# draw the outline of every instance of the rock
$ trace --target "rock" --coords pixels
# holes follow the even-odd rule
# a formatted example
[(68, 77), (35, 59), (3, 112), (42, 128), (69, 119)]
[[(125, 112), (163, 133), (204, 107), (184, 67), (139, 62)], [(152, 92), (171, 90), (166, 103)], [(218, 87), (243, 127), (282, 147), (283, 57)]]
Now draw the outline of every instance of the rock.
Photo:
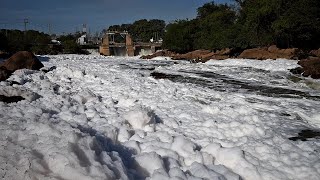
[(55, 66), (53, 66), (49, 68), (42, 68), (41, 70), (45, 73), (47, 73), (56, 69), (58, 67)]
[(6, 67), (7, 70), (12, 71), (14, 72), (15, 70), (22, 69), (26, 68), (24, 69), (38, 70), (44, 66), (37, 58), (33, 53), (26, 51), (20, 51), (11, 56), (10, 58), (0, 64), (0, 66), (2, 66)]
[(215, 52), (212, 52), (208, 50), (196, 50), (185, 54), (173, 56), (172, 59), (178, 60), (182, 59), (189, 60), (193, 62), (205, 62), (211, 59), (222, 60), (229, 58), (232, 51), (232, 49), (227, 48), (225, 49), (219, 50)]
[(224, 48), (226, 49), (222, 49), (215, 52), (212, 52), (202, 57), (202, 60), (206, 62), (207, 61), (211, 59), (219, 60), (223, 60), (227, 59), (231, 57), (232, 49), (228, 48)]
[(289, 59), (298, 59), (301, 55), (301, 53), (302, 51), (296, 48), (284, 49), (279, 49), (275, 45), (268, 47), (248, 49), (243, 51), (238, 57), (238, 58), (251, 59), (257, 59), (261, 60), (268, 59), (276, 59), (280, 58)]
[(316, 57), (320, 57), (320, 47), (318, 50), (314, 50), (310, 51), (310, 53), (309, 54)]
[(310, 57), (306, 59), (304, 59), (299, 61), (298, 64), (302, 67), (303, 71), (302, 75), (306, 77), (311, 76), (311, 78), (318, 79), (320, 79), (320, 58), (318, 57)]
[(0, 68), (0, 81), (3, 81), (10, 77), (12, 73), (12, 71), (9, 71), (6, 67), (2, 66)]
[(18, 102), (22, 100), (24, 100), (24, 98), (20, 96), (9, 96), (9, 97), (2, 95), (0, 95), (0, 100), (1, 102), (10, 103)]
[(275, 53), (279, 50), (276, 45), (273, 45), (269, 47), (268, 48), (267, 50), (272, 53)]
[(232, 51), (233, 50), (229, 48), (225, 48), (221, 50), (216, 52), (215, 54), (218, 55), (230, 55)]
[(174, 55), (175, 53), (172, 52), (168, 50), (160, 50), (162, 51), (158, 51), (151, 55), (149, 55), (141, 56), (141, 59), (151, 59), (156, 57), (163, 56), (170, 57)]
[(228, 58), (231, 56), (232, 50), (233, 49), (226, 48), (225, 49), (219, 50), (215, 52), (211, 52), (210, 50), (204, 50), (202, 49), (193, 51), (183, 54), (177, 54), (167, 50), (159, 51), (151, 55), (140, 57), (143, 59), (151, 59), (158, 56), (166, 56), (170, 57), (174, 60), (189, 60), (189, 61), (197, 63), (198, 62), (205, 62), (211, 59), (223, 60)]
[(196, 51), (192, 51), (185, 54), (178, 54), (173, 56), (172, 59), (175, 60), (197, 60), (201, 59), (201, 56), (211, 53), (210, 52), (209, 50), (194, 50)]
[(298, 68), (291, 69), (290, 72), (294, 74), (298, 74), (301, 75), (304, 71), (302, 67), (296, 67)]

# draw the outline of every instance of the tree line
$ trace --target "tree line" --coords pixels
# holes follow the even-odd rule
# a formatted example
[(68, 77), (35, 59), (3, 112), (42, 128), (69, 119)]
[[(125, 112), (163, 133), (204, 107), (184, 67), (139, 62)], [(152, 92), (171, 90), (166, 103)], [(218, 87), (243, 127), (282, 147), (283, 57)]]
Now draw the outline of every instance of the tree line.
[(207, 49), (212, 50), (226, 48), (242, 48), (242, 49), (255, 47), (268, 46), (274, 44), (281, 48), (289, 48), (294, 47), (306, 49), (314, 49), (320, 47), (320, 0), (234, 0), (235, 4), (217, 4), (213, 1), (205, 4), (197, 9), (197, 18), (190, 20), (179, 20), (167, 25), (164, 40), (164, 47), (170, 50), (178, 52), (185, 52), (197, 49)]
[(56, 44), (51, 41), (54, 38), (48, 34), (41, 32), (33, 30), (22, 31), (20, 30), (16, 30), (0, 29), (0, 50), (8, 53), (12, 54), (18, 51), (30, 51), (36, 54), (58, 54), (62, 53), (71, 54), (86, 54), (87, 52), (81, 48), (82, 47), (76, 43), (77, 39), (82, 35), (79, 31), (73, 34), (62, 35), (55, 39), (61, 42), (61, 44)]
[[(159, 39), (164, 36), (166, 24), (164, 20), (154, 19), (149, 20), (143, 19), (136, 21), (131, 24), (112, 25), (108, 27), (109, 28), (105, 31), (128, 31), (132, 37), (132, 39), (136, 42), (148, 42), (151, 38), (155, 39)], [(117, 37), (116, 42), (123, 41), (121, 38)]]
[(33, 51), (37, 53), (41, 53), (43, 54), (48, 53), (49, 49), (48, 44), (50, 43), (51, 39), (49, 35), (44, 33), (32, 30), (25, 31), (1, 29), (0, 32), (0, 50), (2, 50), (9, 53), (13, 53), (18, 51), (27, 50)]

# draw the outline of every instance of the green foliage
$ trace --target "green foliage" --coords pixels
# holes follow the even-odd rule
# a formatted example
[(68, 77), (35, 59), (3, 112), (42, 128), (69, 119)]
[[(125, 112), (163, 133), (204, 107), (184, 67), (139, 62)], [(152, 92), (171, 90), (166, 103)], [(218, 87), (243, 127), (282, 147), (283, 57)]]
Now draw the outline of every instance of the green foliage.
[(221, 49), (227, 47), (231, 47), (233, 44), (233, 38), (232, 29), (234, 28), (234, 24), (236, 17), (235, 12), (225, 5), (214, 5), (214, 4), (210, 6), (215, 6), (215, 8), (211, 8), (211, 13), (205, 16), (201, 15), (198, 21), (198, 26), (199, 31), (196, 32), (196, 38), (194, 42), (194, 47), (197, 49)]
[(166, 29), (167, 31), (164, 38), (164, 43), (163, 45), (164, 47), (176, 52), (182, 53), (193, 50), (193, 45), (194, 35), (197, 31), (197, 20), (189, 21), (184, 20), (180, 20), (168, 25)]
[(8, 42), (6, 51), (10, 53), (12, 53), (23, 50), (26, 46), (25, 42), (24, 41), (24, 33), (22, 31), (18, 30), (6, 30), (2, 29), (1, 32), (6, 34), (6, 35)]
[[(156, 39), (155, 35), (156, 36), (160, 39), (164, 36), (165, 23), (163, 20), (155, 19), (149, 20), (149, 21), (145, 19), (141, 19), (141, 20), (136, 21), (132, 24), (113, 25), (108, 28), (108, 30), (113, 31), (128, 31), (131, 35), (134, 41), (148, 42), (152, 38)], [(121, 37), (117, 36), (115, 40), (116, 42), (123, 41), (122, 39), (121, 41)]]
[(275, 44), (279, 47), (286, 48), (295, 47), (311, 49), (316, 49), (320, 47), (320, 0), (233, 0), (236, 4), (237, 9), (229, 5), (223, 4), (217, 4), (213, 2), (205, 4), (197, 9), (198, 14), (196, 19), (190, 21), (186, 20), (181, 21), (177, 21), (168, 25), (166, 34), (164, 40), (164, 46), (170, 50), (181, 52), (199, 49), (207, 49), (212, 50), (226, 48), (243, 48), (267, 46)]
[(88, 53), (81, 49), (81, 46), (76, 43), (77, 39), (82, 35), (79, 33), (75, 33), (77, 34), (70, 34), (62, 36), (61, 36), (57, 39), (62, 43), (63, 49), (63, 53), (68, 54), (86, 54)]
[(201, 19), (206, 17), (210, 15), (215, 12), (219, 11), (223, 11), (230, 8), (229, 7), (227, 4), (221, 5), (223, 4), (219, 5), (216, 5), (214, 1), (213, 1), (209, 3), (205, 3), (201, 8), (200, 6), (197, 10), (197, 18)]
[(287, 7), (287, 9), (281, 13), (281, 15), (278, 19), (273, 22), (272, 27), (275, 32), (276, 41), (279, 46), (286, 47), (291, 47), (310, 48), (308, 49), (315, 48), (320, 48), (319, 42), (320, 36), (320, 2), (317, 0), (283, 0), (283, 7)]
[(235, 23), (237, 18), (236, 13), (232, 8), (225, 4), (218, 5), (213, 2), (209, 3), (205, 3), (203, 7), (198, 8), (198, 15), (196, 19), (190, 21), (184, 20), (177, 21), (168, 25), (164, 40), (164, 47), (169, 49), (173, 51), (182, 52), (189, 51), (197, 49), (221, 49), (227, 47), (231, 47), (238, 46), (237, 39), (238, 34), (234, 31), (239, 29), (239, 25)]
[(280, 7), (281, 9), (280, 2), (282, 0), (258, 0), (260, 1), (252, 0), (246, 0), (242, 2), (241, 21), (240, 23), (243, 23), (243, 34), (247, 37), (248, 41), (251, 46), (261, 46), (270, 45), (274, 43), (273, 35), (274, 33), (272, 28), (272, 24), (277, 18), (279, 13)]
[(0, 32), (0, 50), (5, 51), (7, 50), (8, 46), (8, 40), (4, 33), (2, 32)]
[(73, 40), (67, 40), (63, 42), (64, 52), (64, 53), (69, 54), (75, 54), (80, 52), (81, 50), (80, 46), (78, 46), (76, 42)]
[(32, 51), (37, 54), (47, 54), (49, 50), (48, 51), (49, 47), (48, 45), (51, 39), (49, 35), (37, 31), (31, 30), (29, 30), (25, 32), (18, 30), (7, 30), (3, 29), (0, 31), (1, 37), (1, 49), (8, 52), (9, 53), (16, 53), (14, 52), (25, 50)]

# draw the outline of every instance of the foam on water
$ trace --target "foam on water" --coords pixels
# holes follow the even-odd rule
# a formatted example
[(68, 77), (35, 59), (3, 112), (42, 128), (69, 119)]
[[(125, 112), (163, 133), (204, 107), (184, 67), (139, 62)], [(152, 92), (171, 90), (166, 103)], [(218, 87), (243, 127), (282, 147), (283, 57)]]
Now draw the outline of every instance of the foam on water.
[[(320, 124), (318, 108), (320, 108), (319, 91), (306, 85), (300, 81), (319, 83), (318, 81), (303, 77), (298, 83), (290, 79), (291, 74), (286, 70), (296, 67), (296, 61), (286, 60), (267, 61), (241, 60), (211, 61), (206, 64), (192, 64), (182, 61), (174, 62), (162, 59), (143, 61), (134, 58), (72, 55), (47, 56), (50, 60), (44, 63), (46, 67), (58, 67), (47, 73), (39, 72), (19, 71), (8, 79), (19, 83), (12, 85), (8, 82), (0, 82), (0, 92), (6, 93), (15, 88), (13, 92), (29, 99), (9, 104), (0, 102), (0, 154), (1, 165), (0, 174), (4, 179), (184, 179), (206, 178), (211, 179), (320, 179), (320, 159), (319, 155), (320, 143), (318, 136), (305, 135), (301, 132), (319, 132)], [(158, 78), (150, 75), (153, 72), (172, 78)], [(38, 98), (32, 98), (35, 93)]]

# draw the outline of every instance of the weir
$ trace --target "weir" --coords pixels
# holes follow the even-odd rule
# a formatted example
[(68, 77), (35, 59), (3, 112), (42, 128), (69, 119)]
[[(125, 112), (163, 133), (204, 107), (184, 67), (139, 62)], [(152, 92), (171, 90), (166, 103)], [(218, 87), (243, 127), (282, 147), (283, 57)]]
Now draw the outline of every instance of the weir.
[[(155, 42), (133, 42), (131, 35), (126, 31), (121, 32), (117, 31), (108, 31), (105, 35), (102, 40), (102, 42), (99, 48), (99, 51), (101, 55), (110, 56), (128, 56), (145, 55), (154, 53), (157, 50), (161, 48), (162, 44), (163, 43)], [(114, 42), (114, 35), (116, 34), (120, 34), (123, 38), (125, 35), (125, 43), (120, 43)]]

